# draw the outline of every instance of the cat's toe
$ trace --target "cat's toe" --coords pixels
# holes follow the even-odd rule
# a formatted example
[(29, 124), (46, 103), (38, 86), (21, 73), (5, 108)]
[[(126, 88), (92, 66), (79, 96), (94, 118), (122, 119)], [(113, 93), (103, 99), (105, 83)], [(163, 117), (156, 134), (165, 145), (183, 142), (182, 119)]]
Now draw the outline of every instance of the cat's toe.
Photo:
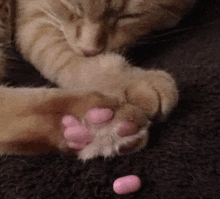
[(94, 138), (94, 134), (84, 125), (76, 118), (70, 115), (66, 115), (62, 118), (63, 130), (63, 138), (64, 136), (66, 146), (71, 149), (80, 150), (84, 149), (88, 143), (92, 142), (93, 138)]
[(126, 122), (121, 122), (119, 125), (117, 134), (121, 137), (124, 137), (134, 135), (136, 134), (138, 129), (137, 124), (136, 126), (134, 122), (124, 121)]
[[(143, 147), (146, 143), (148, 136), (148, 130), (147, 126), (143, 126), (141, 127), (137, 124), (138, 123), (128, 121), (120, 123), (117, 134), (121, 137), (122, 142), (119, 145), (118, 149), (120, 154), (129, 153), (137, 150)], [(124, 142), (123, 140), (124, 138)]]
[(86, 112), (87, 121), (92, 124), (99, 124), (104, 123), (112, 118), (114, 113), (111, 109), (97, 108), (93, 108), (89, 110), (88, 110), (87, 114)]

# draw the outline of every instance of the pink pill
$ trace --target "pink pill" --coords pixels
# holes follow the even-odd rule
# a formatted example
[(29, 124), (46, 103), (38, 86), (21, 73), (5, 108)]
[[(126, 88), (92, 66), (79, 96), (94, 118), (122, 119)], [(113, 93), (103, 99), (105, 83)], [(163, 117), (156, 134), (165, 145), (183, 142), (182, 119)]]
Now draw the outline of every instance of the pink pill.
[(141, 181), (139, 177), (134, 175), (128, 175), (130, 176), (126, 176), (116, 179), (113, 184), (113, 190), (118, 194), (127, 194), (135, 192), (139, 190), (141, 186)]

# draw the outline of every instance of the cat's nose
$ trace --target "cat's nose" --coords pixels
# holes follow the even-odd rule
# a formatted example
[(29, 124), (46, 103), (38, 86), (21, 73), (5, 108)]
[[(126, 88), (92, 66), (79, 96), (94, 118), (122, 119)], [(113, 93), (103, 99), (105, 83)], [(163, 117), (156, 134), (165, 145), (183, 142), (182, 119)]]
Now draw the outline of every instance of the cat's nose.
[(83, 55), (87, 57), (92, 56), (94, 56), (100, 53), (100, 51), (98, 50), (82, 50)]

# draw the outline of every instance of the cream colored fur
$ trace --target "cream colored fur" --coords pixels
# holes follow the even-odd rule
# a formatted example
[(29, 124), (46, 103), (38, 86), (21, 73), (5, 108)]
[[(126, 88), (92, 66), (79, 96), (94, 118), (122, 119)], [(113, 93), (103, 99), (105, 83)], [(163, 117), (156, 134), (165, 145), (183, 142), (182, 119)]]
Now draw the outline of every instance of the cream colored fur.
[[(131, 66), (122, 56), (115, 53), (122, 48), (142, 35), (146, 34), (153, 30), (173, 27), (191, 8), (196, 0), (113, 0), (109, 1), (105, 0), (17, 0), (16, 42), (18, 49), (26, 60), (32, 63), (41, 74), (64, 89), (52, 89), (40, 88), (36, 89), (24, 88), (19, 89), (0, 87), (0, 114), (1, 118), (0, 129), (0, 154), (29, 154), (52, 150), (60, 150), (64, 152), (69, 152), (61, 133), (61, 117), (66, 114), (72, 114), (85, 123), (84, 115), (89, 108), (97, 106), (110, 108), (114, 110), (116, 119), (114, 124), (109, 124), (102, 128), (94, 127), (96, 135), (94, 141), (85, 149), (77, 154), (83, 160), (101, 155), (106, 157), (120, 154), (119, 149), (121, 145), (126, 144), (137, 138), (142, 140), (136, 150), (145, 146), (148, 136), (148, 128), (152, 122), (149, 120), (159, 115), (167, 116), (176, 104), (178, 99), (178, 94), (175, 82), (169, 74), (160, 70), (145, 70)], [(122, 138), (117, 135), (118, 123), (135, 117), (135, 113), (141, 111), (137, 123), (141, 123), (142, 127), (135, 136)], [(0, 64), (0, 75), (3, 75), (3, 64)]]

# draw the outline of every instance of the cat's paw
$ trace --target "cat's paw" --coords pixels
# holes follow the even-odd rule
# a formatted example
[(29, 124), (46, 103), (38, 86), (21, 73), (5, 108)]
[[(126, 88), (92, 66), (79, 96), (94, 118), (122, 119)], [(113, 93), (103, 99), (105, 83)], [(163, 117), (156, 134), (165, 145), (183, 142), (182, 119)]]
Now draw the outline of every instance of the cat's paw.
[[(178, 94), (175, 82), (169, 74), (163, 71), (146, 71), (135, 69), (131, 82), (127, 81), (127, 85), (120, 88), (118, 93), (123, 92), (121, 100), (119, 96), (120, 105), (113, 111), (106, 109), (90, 109), (80, 121), (73, 120), (74, 128), (70, 126), (66, 126), (66, 131), (63, 135), (67, 138), (71, 138), (69, 146), (75, 149), (79, 149), (77, 153), (79, 157), (84, 160), (99, 156), (107, 157), (126, 153), (136, 151), (144, 147), (148, 139), (148, 129), (151, 123), (151, 119), (166, 117), (176, 104), (178, 98)], [(76, 134), (73, 128), (78, 129), (80, 126), (79, 132), (83, 130), (82, 135)], [(79, 139), (77, 136), (83, 136)], [(81, 142), (83, 138), (85, 141)]]
[(63, 137), (65, 138), (65, 143), (69, 148), (74, 150), (78, 154), (79, 158), (84, 160), (99, 156), (107, 157), (134, 151), (139, 149), (143, 147), (146, 143), (148, 135), (148, 128), (151, 122), (146, 118), (144, 113), (139, 109), (131, 105), (122, 105), (116, 111), (110, 110), (112, 109), (94, 108), (90, 109), (81, 120), (69, 115), (63, 116), (62, 122), (64, 129)]
[(119, 105), (113, 109), (92, 108), (87, 111), (79, 120), (70, 116), (66, 116), (62, 119), (64, 127), (64, 138), (68, 147), (75, 150), (79, 158), (84, 160), (99, 156), (109, 157), (139, 150), (145, 146), (148, 139), (148, 129), (151, 123), (151, 119), (167, 116), (177, 102), (178, 94), (175, 82), (169, 74), (163, 71), (146, 71), (139, 69), (134, 69), (132, 72), (132, 78), (125, 82), (121, 82), (118, 87), (110, 85), (109, 88), (107, 95), (112, 91), (114, 97), (118, 96)]
[[(114, 99), (105, 97), (105, 96), (97, 92), (91, 92), (86, 94), (72, 93), (72, 91), (67, 91), (56, 89), (46, 89), (42, 88), (38, 89), (12, 89), (2, 88), (1, 92), (10, 93), (3, 99), (3, 103), (8, 105), (0, 110), (2, 117), (3, 115), (0, 128), (0, 154), (34, 154), (43, 153), (51, 151), (60, 151), (64, 153), (74, 153), (78, 151), (82, 139), (84, 144), (88, 142), (92, 142), (93, 136), (92, 132), (88, 131), (83, 125), (73, 124), (78, 122), (76, 118), (82, 119), (86, 116), (91, 119), (87, 120), (92, 123), (98, 123), (110, 119), (111, 113), (117, 109), (118, 101)], [(96, 116), (94, 114), (93, 110), (91, 118), (88, 110), (92, 110), (93, 107), (102, 107)], [(74, 132), (75, 145), (79, 145), (74, 147), (74, 142), (71, 142), (68, 133), (68, 129)], [(70, 119), (65, 115), (74, 115), (75, 120)], [(20, 93), (24, 94), (23, 95), (21, 100)]]

